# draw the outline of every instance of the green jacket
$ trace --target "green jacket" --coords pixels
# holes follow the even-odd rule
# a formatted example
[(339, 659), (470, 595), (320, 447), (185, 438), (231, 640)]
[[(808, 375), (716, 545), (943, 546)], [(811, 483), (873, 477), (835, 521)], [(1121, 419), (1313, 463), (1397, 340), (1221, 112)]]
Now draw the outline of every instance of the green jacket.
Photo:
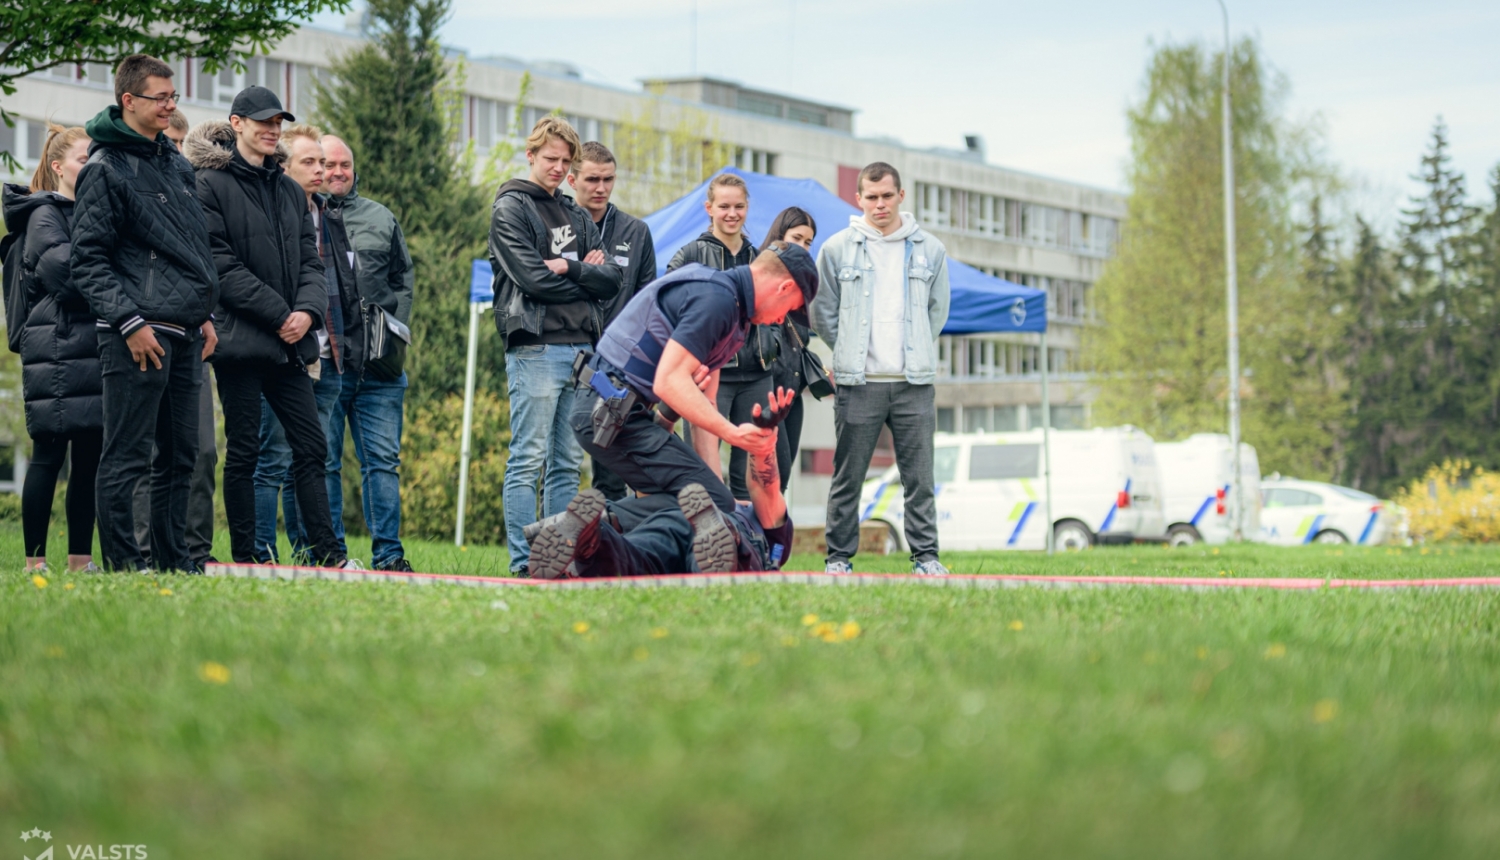
[[(392, 212), (382, 204), (359, 195), (357, 178), (353, 189), (344, 197), (327, 197), (327, 209), (341, 214), (346, 233), (355, 253), (356, 285), (361, 303), (378, 305), (406, 325), (410, 325), (414, 283), (413, 266), (402, 231)], [(345, 362), (358, 374), (364, 345), (364, 330), (357, 319), (346, 319)]]

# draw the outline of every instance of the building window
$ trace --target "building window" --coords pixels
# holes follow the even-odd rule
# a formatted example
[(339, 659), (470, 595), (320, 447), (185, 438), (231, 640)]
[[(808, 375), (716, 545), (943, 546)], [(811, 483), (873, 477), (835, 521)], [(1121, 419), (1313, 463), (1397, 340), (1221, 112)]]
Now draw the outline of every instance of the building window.
[(742, 111), (775, 118), (783, 118), (783, 103), (773, 98), (749, 94), (742, 91), (737, 95), (737, 109)]
[(992, 427), (995, 432), (1017, 432), (1021, 430), (1022, 424), (1022, 406), (1010, 405), (1012, 406), (995, 406), (992, 410)]
[(770, 175), (775, 175), (776, 155), (768, 152), (744, 147), (740, 147), (735, 150), (734, 166), (743, 170)]
[(937, 428), (938, 432), (949, 433), (953, 433), (955, 429), (955, 409), (952, 407), (941, 407), (937, 409)]
[(818, 126), (827, 127), (829, 123), (827, 113), (824, 111), (805, 108), (789, 104), (787, 118), (795, 122)]

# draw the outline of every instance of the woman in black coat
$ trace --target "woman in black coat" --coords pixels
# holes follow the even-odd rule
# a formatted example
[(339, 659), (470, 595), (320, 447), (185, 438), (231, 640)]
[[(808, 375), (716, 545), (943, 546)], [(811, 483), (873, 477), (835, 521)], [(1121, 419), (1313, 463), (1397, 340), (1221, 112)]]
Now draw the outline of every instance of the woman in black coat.
[[(777, 441), (777, 458), (782, 491), (787, 491), (794, 461), (799, 451), (800, 437), (804, 419), (804, 406), (801, 394), (809, 383), (803, 376), (802, 354), (812, 334), (809, 329), (788, 318), (780, 328), (781, 344), (772, 368), (775, 386), (795, 391), (796, 395), (780, 428)], [(799, 245), (810, 252), (817, 228), (811, 214), (796, 206), (783, 210), (774, 220), (762, 245), (766, 247), (776, 241)]]
[(95, 317), (73, 283), (69, 268), (70, 238), (75, 181), (88, 157), (89, 139), (83, 129), (52, 125), (29, 190), (11, 184), (4, 188), (4, 214), (8, 231), (24, 230), (21, 283), (25, 287), (28, 311), (20, 335), (26, 427), (35, 445), (22, 490), (22, 515), (27, 569), (45, 571), (49, 521), (57, 480), (71, 448), (71, 461), (66, 502), (69, 570), (97, 570), (91, 557), (95, 522), (95, 482), (102, 446), (102, 376), (98, 357)]

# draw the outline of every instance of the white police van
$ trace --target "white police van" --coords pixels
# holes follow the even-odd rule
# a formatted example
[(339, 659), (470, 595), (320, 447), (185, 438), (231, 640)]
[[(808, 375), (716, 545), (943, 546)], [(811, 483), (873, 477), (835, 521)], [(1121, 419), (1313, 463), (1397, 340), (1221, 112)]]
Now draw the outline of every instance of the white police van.
[[(1154, 445), (1150, 436), (1133, 427), (1052, 432), (1052, 523), (1047, 523), (1041, 429), (1015, 433), (935, 434), (934, 453), (939, 541), (941, 550), (1044, 549), (1047, 529), (1054, 529), (1058, 549), (1083, 549), (1098, 543), (1126, 543), (1138, 540), (1163, 540), (1165, 529)], [(904, 498), (896, 466), (864, 485), (859, 519), (886, 525), (892, 551), (907, 550), (904, 532)]]
[[(1156, 454), (1163, 491), (1168, 543), (1175, 547), (1199, 543), (1224, 544), (1232, 537), (1234, 504), (1236, 499), (1232, 449), (1227, 434), (1202, 433), (1176, 443), (1156, 443)], [(1261, 512), (1261, 479), (1255, 448), (1241, 442), (1242, 492), (1246, 510), (1241, 526), (1244, 538), (1254, 540), (1260, 530)]]
[(1390, 506), (1377, 497), (1359, 490), (1320, 482), (1284, 478), (1274, 474), (1262, 484), (1263, 507), (1259, 538), (1262, 542), (1284, 545), (1299, 545), (1312, 543), (1374, 545), (1386, 542), (1398, 518)]

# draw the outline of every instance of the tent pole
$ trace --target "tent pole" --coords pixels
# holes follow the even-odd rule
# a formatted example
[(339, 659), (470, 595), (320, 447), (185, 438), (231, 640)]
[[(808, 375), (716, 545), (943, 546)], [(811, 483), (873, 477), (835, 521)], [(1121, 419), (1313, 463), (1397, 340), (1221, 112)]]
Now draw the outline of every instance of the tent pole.
[(1054, 553), (1055, 548), (1052, 506), (1052, 497), (1050, 455), (1050, 426), (1051, 422), (1050, 409), (1049, 378), (1050, 359), (1047, 343), (1047, 332), (1044, 328), (1041, 334), (1041, 394), (1042, 406), (1045, 508), (1045, 520), (1047, 528), (1045, 539), (1046, 552), (1050, 555)]
[(482, 304), (470, 302), (471, 308), (468, 337), (459, 475), (455, 545), (463, 546), (469, 466), (471, 454), (472, 425), (476, 380), (478, 327)]

